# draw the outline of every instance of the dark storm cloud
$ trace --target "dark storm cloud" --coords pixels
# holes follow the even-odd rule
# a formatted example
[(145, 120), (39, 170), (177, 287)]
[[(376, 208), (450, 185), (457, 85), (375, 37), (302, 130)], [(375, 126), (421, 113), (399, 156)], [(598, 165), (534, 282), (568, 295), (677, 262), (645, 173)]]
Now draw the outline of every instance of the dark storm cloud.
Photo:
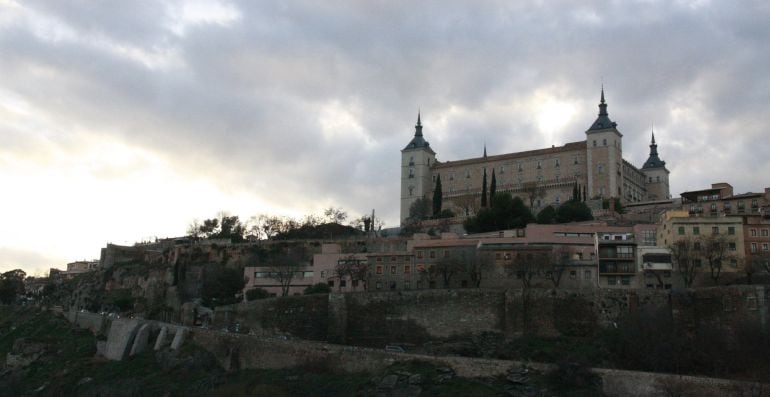
[[(764, 2), (734, 4), (702, 2), (548, 2), (543, 5), (505, 2), (350, 2), (329, 4), (314, 2), (244, 2), (231, 4), (240, 17), (223, 23), (190, 23), (181, 35), (172, 28), (178, 6), (159, 7), (143, 2), (92, 3), (34, 3), (35, 14), (55, 20), (75, 32), (77, 40), (46, 40), (25, 24), (4, 29), (0, 43), (5, 89), (17, 93), (62, 121), (60, 133), (67, 134), (68, 123), (81, 125), (160, 152), (188, 174), (207, 175), (223, 186), (241, 186), (266, 200), (305, 209), (325, 200), (360, 213), (375, 207), (395, 224), (398, 207), (399, 150), (409, 141), (418, 107), (423, 111), (427, 137), (442, 160), (479, 156), (484, 142), (496, 153), (530, 149), (584, 139), (583, 133), (596, 116), (600, 83), (605, 82), (611, 115), (625, 135), (625, 157), (639, 166), (646, 157), (651, 125), (655, 125), (662, 155), (672, 170), (672, 194), (722, 180), (732, 181), (738, 191), (761, 188), (768, 182), (752, 175), (757, 166), (769, 168), (767, 135), (770, 87), (765, 76), (770, 57), (766, 44), (768, 11)], [(554, 88), (562, 100), (578, 105), (575, 117), (549, 143), (537, 130), (535, 91)], [(324, 134), (319, 119), (331, 107), (354, 117), (360, 129)], [(734, 166), (685, 178), (682, 174), (696, 168), (710, 169), (712, 155)], [(437, 118), (454, 113), (442, 127)], [(731, 144), (717, 144), (728, 136)]]

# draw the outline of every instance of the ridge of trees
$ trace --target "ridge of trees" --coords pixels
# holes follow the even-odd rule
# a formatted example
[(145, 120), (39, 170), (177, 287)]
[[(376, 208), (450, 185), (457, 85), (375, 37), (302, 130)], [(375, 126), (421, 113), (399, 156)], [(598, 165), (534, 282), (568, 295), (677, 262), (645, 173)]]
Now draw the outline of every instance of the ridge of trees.
[(380, 218), (373, 219), (367, 215), (352, 219), (347, 225), (343, 224), (348, 218), (348, 213), (340, 208), (328, 207), (321, 215), (309, 214), (300, 219), (264, 214), (250, 217), (245, 223), (238, 217), (222, 212), (213, 218), (201, 221), (195, 220), (187, 227), (187, 235), (196, 239), (227, 239), (233, 242), (242, 242), (248, 240), (269, 240), (302, 239), (355, 236), (383, 229), (384, 223)]

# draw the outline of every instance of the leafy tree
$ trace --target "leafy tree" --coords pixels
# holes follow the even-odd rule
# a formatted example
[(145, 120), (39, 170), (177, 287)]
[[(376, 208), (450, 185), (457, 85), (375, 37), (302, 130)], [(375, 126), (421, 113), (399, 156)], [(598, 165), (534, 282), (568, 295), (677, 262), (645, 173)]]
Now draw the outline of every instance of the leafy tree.
[(240, 221), (238, 216), (230, 216), (225, 213), (221, 213), (218, 218), (207, 219), (200, 223), (196, 220), (191, 223), (187, 231), (189, 236), (196, 238), (219, 239), (229, 239), (234, 242), (241, 242), (245, 240), (246, 228)]
[(423, 197), (416, 200), (411, 204), (409, 211), (409, 215), (405, 221), (401, 231), (401, 235), (409, 235), (419, 231), (420, 229), (420, 221), (431, 218), (432, 210), (432, 203), (428, 199)]
[(620, 199), (616, 197), (612, 197), (614, 198), (607, 198), (603, 199), (602, 204), (602, 208), (605, 209), (610, 209), (610, 200), (614, 200), (614, 211), (620, 214), (622, 214), (625, 212), (624, 208)]
[(241, 300), (237, 295), (242, 291), (246, 283), (242, 270), (227, 268), (219, 264), (209, 264), (204, 269), (201, 297), (205, 306), (212, 307), (236, 303)]
[(247, 290), (245, 295), (247, 300), (247, 301), (251, 301), (263, 299), (270, 297), (270, 293), (266, 290), (262, 288), (257, 287)]
[(475, 217), (468, 218), (464, 223), (465, 230), (469, 233), (476, 233), (524, 227), (528, 223), (534, 220), (534, 217), (519, 197), (513, 198), (508, 192), (497, 193), (493, 199), (491, 207), (487, 208), (482, 208)]
[(556, 211), (556, 223), (567, 223), (572, 222), (592, 220), (593, 216), (589, 207), (585, 203), (578, 201), (573, 201), (571, 200), (561, 205)]
[(484, 168), (483, 171), (482, 189), (481, 202), (481, 207), (483, 208), (487, 207), (488, 204), (487, 199), (487, 177), (486, 168)]
[(306, 287), (304, 291), (304, 295), (317, 294), (327, 294), (331, 292), (331, 288), (328, 284), (324, 283), (317, 283), (313, 285)]
[(555, 223), (557, 214), (556, 210), (553, 206), (549, 205), (542, 210), (538, 213), (537, 218), (537, 224), (550, 224)]
[(490, 185), (489, 193), (489, 197), (490, 201), (493, 200), (496, 193), (496, 180), (495, 171), (493, 167)]
[(433, 201), (433, 216), (436, 217), (441, 213), (442, 209), (442, 205), (443, 197), (441, 179), (439, 174), (436, 179), (436, 183), (434, 188)]
[(347, 218), (347, 213), (340, 208), (329, 207), (324, 211), (324, 215), (327, 219), (328, 222), (342, 224)]
[(17, 269), (9, 271), (0, 274), (0, 303), (8, 304), (13, 303), (17, 295), (23, 295), (25, 290), (24, 284), (24, 280), (26, 277), (26, 273), (20, 269)]

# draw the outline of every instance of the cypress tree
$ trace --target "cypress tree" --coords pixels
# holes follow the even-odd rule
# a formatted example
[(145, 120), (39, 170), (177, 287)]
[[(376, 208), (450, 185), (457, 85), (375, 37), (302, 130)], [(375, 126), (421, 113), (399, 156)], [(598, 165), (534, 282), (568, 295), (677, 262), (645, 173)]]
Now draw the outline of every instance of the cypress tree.
[(483, 208), (487, 207), (487, 179), (486, 168), (484, 168), (483, 175), (482, 187), (481, 206)]
[(490, 184), (489, 195), (489, 202), (491, 203), (493, 200), (494, 196), (496, 193), (496, 180), (495, 171), (493, 168), (492, 175)]
[(442, 205), (443, 197), (440, 175), (437, 175), (436, 184), (434, 189), (433, 200), (433, 213), (434, 217), (439, 215), (442, 209)]
[(576, 201), (575, 202), (579, 201), (579, 194), (578, 185), (576, 181), (573, 186), (572, 201)]
[(587, 188), (583, 187), (583, 202), (587, 201), (586, 200), (586, 189)]

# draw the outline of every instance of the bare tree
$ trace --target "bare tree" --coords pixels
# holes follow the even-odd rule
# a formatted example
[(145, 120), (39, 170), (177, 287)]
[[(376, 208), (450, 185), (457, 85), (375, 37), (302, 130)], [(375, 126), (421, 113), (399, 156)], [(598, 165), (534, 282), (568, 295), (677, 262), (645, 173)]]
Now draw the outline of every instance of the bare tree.
[(546, 194), (545, 187), (541, 186), (539, 182), (526, 182), (523, 186), (523, 190), (529, 202), (529, 207), (532, 211), (534, 207), (535, 200), (544, 198)]
[(718, 279), (720, 278), (725, 262), (733, 258), (729, 251), (729, 244), (732, 242), (723, 236), (719, 235), (711, 235), (700, 239), (702, 245), (701, 256), (708, 266), (710, 272), (710, 276), (716, 286), (718, 283)]
[(522, 284), (525, 289), (531, 288), (533, 278), (543, 273), (550, 263), (550, 257), (551, 247), (534, 247), (521, 250), (512, 256), (511, 261), (505, 265), (506, 271), (509, 277), (515, 276), (516, 278), (521, 280)]
[(272, 278), (280, 284), (281, 288), (282, 296), (287, 296), (289, 292), (292, 282), (301, 270), (302, 266), (306, 263), (305, 256), (305, 250), (298, 247), (289, 251), (273, 255), (269, 260), (269, 265), (268, 270)]
[(554, 288), (558, 288), (563, 275), (570, 262), (570, 252), (568, 247), (562, 245), (557, 248), (554, 248), (551, 252), (547, 253), (547, 261), (545, 273), (546, 277), (552, 282)]
[(482, 280), (494, 271), (495, 264), (491, 252), (485, 251), (473, 250), (466, 258), (464, 266), (469, 276), (471, 281), (477, 288), (480, 287)]
[(476, 214), (479, 208), (479, 203), (477, 199), (472, 195), (465, 195), (452, 199), (451, 201), (454, 205), (458, 207), (463, 211), (462, 214), (466, 216), (470, 216)]
[(452, 252), (451, 254), (440, 259), (432, 266), (429, 267), (429, 271), (433, 272), (441, 278), (445, 288), (449, 288), (452, 277), (462, 272), (463, 270), (463, 262), (457, 256), (455, 252)]
[[(366, 290), (366, 280), (368, 269), (366, 261), (358, 258), (354, 255), (351, 254), (344, 258), (339, 260), (335, 268), (335, 275), (339, 280), (348, 279), (352, 282), (359, 281), (363, 282), (364, 290)], [(341, 289), (341, 281), (338, 285), (338, 289)]]
[(672, 257), (672, 261), (676, 266), (677, 271), (682, 278), (686, 288), (690, 288), (692, 285), (697, 275), (697, 261), (698, 257), (693, 240), (688, 238), (684, 238), (673, 243), (669, 248), (671, 251)]

